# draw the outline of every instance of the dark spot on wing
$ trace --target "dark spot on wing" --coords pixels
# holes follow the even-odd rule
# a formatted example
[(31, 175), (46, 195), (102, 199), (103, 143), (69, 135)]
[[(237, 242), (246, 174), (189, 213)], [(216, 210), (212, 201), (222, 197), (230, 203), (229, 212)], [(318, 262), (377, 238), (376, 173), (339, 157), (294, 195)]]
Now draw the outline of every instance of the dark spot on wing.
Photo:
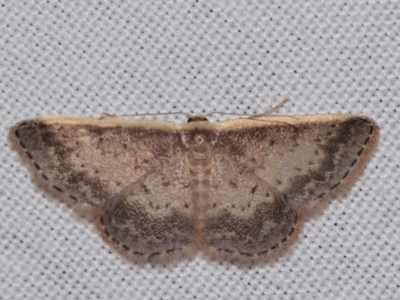
[(256, 191), (258, 187), (256, 184), (255, 186), (253, 186), (251, 190), (251, 194), (255, 194)]

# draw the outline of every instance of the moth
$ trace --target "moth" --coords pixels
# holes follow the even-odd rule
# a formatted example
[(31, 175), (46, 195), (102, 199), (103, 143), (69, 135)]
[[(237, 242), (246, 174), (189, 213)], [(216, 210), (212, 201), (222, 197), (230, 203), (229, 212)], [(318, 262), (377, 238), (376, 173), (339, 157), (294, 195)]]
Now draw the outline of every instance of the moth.
[(138, 262), (165, 262), (189, 256), (198, 251), (213, 259), (247, 262), (265, 261), (283, 254), (297, 237), (306, 218), (327, 205), (328, 199), (346, 191), (361, 173), (377, 144), (379, 136), (379, 126), (368, 117), (345, 114), (282, 116), (263, 115), (226, 121), (216, 124), (211, 123), (204, 117), (191, 117), (185, 125), (167, 121), (129, 119), (112, 117), (100, 118), (78, 117), (43, 117), (23, 121), (12, 127), (9, 133), (10, 144), (30, 170), (33, 179), (45, 192), (67, 204), (78, 214), (84, 214), (93, 222), (105, 241), (130, 260)]

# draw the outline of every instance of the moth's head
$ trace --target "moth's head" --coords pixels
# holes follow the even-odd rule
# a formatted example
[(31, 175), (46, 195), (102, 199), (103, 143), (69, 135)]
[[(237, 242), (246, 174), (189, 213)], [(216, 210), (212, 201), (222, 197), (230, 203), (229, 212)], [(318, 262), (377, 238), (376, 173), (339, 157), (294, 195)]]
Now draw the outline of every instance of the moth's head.
[(187, 123), (200, 122), (208, 122), (208, 119), (204, 116), (192, 116), (188, 118)]

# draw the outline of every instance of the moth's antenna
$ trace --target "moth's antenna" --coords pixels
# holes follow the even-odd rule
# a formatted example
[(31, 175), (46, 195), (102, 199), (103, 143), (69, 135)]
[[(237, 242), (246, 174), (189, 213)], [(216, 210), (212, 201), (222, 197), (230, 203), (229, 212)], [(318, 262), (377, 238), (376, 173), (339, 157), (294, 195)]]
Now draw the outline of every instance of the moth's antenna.
[(291, 99), (287, 98), (286, 98), (276, 105), (268, 110), (261, 114), (256, 115), (249, 117), (251, 118), (263, 117), (262, 116), (270, 115), (274, 112), (281, 107)]
[(223, 115), (239, 116), (247, 116), (246, 114), (236, 113), (224, 112), (220, 112), (216, 111), (218, 112), (210, 112), (204, 115), (201, 116), (206, 117), (207, 117), (214, 114)]
[[(125, 117), (138, 117), (149, 116), (172, 115), (183, 115), (190, 119), (195, 117), (199, 117), (206, 118), (211, 115), (216, 114), (224, 115), (239, 116), (249, 116), (245, 114), (236, 113), (222, 112), (210, 112), (206, 114), (199, 116), (192, 115), (181, 111), (176, 111), (174, 112), (170, 112), (150, 113), (128, 114), (117, 115), (104, 112), (101, 114), (100, 119), (106, 118)], [(286, 98), (279, 103), (275, 106), (261, 114), (250, 116), (250, 119), (272, 114), (275, 111), (281, 107), (288, 101), (289, 101), (289, 98)]]
[(150, 116), (169, 115), (184, 115), (189, 118), (193, 116), (189, 114), (184, 112), (178, 111), (180, 112), (168, 112), (152, 113), (148, 113), (130, 114), (123, 114), (119, 115), (111, 114), (104, 112), (102, 113), (100, 118), (106, 118), (125, 117), (137, 117)]
[[(287, 98), (286, 98), (276, 105), (270, 109), (261, 114), (250, 116), (249, 119), (272, 114), (275, 111), (281, 107), (287, 102), (291, 99)], [(211, 112), (204, 115), (203, 116), (203, 117), (207, 117), (213, 114), (227, 115), (238, 116), (249, 116), (245, 114), (236, 113), (222, 112)]]

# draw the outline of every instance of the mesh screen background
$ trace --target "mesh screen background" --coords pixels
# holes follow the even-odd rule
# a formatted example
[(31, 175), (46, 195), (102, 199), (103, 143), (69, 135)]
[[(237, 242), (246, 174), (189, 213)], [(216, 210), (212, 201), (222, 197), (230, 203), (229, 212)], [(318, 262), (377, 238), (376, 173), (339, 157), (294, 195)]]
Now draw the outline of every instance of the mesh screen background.
[[(398, 1), (276, 1), (137, 1), (4, 1), (0, 7), (0, 112), (1, 118), (0, 221), (0, 299), (267, 299), (394, 299), (398, 296), (400, 267), (399, 143), (400, 65), (400, 6)], [(364, 174), (347, 196), (332, 203), (321, 216), (307, 223), (302, 236), (289, 255), (272, 264), (244, 269), (208, 261), (200, 255), (167, 268), (139, 267), (124, 260), (105, 244), (89, 223), (75, 220), (72, 214), (56, 201), (48, 198), (32, 184), (27, 173), (7, 144), (7, 130), (16, 122), (26, 118), (49, 115), (100, 116), (102, 112), (124, 114), (182, 111), (197, 114), (213, 111), (251, 114), (263, 112), (288, 96), (292, 100), (279, 110), (279, 114), (342, 113), (366, 114), (376, 120), (382, 129), (380, 143)], [(185, 118), (173, 115), (159, 117), (184, 122)], [(222, 120), (216, 115), (211, 121)]]

